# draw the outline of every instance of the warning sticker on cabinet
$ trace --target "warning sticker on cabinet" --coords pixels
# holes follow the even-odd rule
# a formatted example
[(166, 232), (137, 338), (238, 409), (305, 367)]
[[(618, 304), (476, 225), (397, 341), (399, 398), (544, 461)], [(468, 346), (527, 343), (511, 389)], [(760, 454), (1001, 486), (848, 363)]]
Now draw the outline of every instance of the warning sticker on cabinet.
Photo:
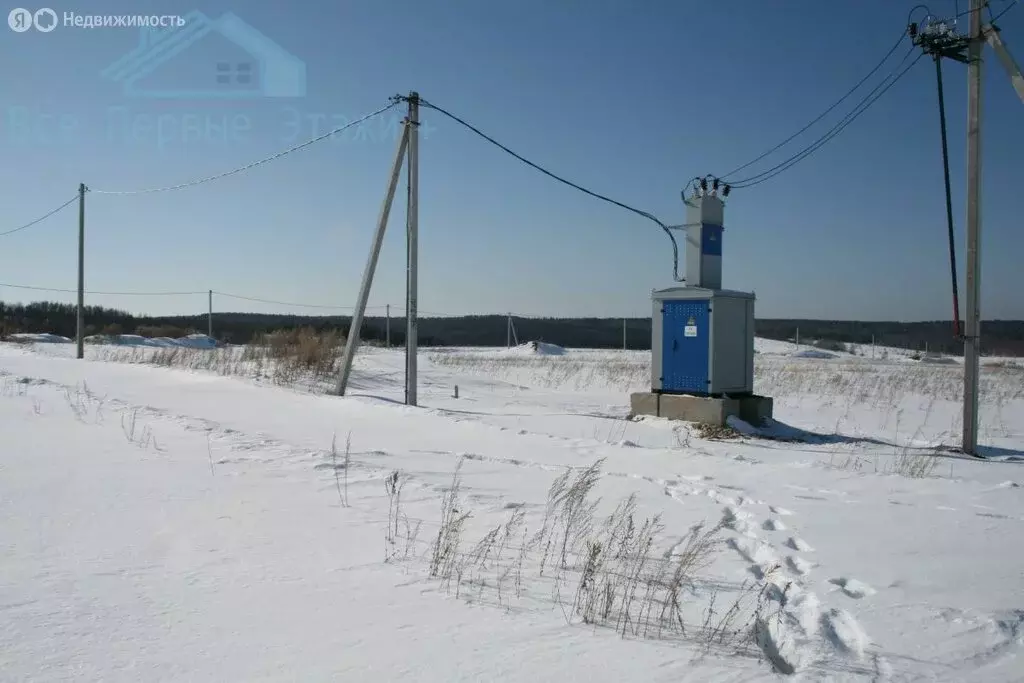
[(684, 329), (684, 337), (697, 337), (697, 328), (695, 320), (691, 315), (688, 320), (686, 325)]

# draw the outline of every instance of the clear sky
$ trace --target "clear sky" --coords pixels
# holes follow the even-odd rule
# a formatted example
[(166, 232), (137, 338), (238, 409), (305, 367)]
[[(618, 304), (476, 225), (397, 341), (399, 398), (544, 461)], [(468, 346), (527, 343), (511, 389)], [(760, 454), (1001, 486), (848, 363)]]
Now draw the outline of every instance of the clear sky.
[[(50, 33), (0, 31), (0, 232), (23, 224), (73, 196), (80, 181), (95, 189), (120, 190), (176, 184), (248, 163), (378, 108), (393, 94), (416, 90), (543, 166), (673, 223), (684, 222), (680, 190), (695, 174), (722, 173), (750, 160), (802, 127), (869, 71), (904, 30), (912, 0), (349, 0), (317, 2), (213, 0), (198, 7), (212, 19), (232, 11), (306, 65), (306, 96), (244, 100), (134, 98), (100, 72), (140, 45), (139, 28), (59, 26)], [(949, 319), (951, 300), (934, 68), (925, 59), (835, 140), (776, 179), (731, 194), (726, 211), (724, 286), (756, 292), (758, 317), (900, 320)], [(355, 299), (394, 150), (398, 109), (358, 133), (315, 145), (248, 172), (178, 191), (130, 196), (87, 195), (87, 289), (103, 291), (220, 291), (283, 301), (349, 307)], [(655, 224), (551, 181), (434, 112), (424, 111), (420, 175), (420, 305), (423, 312), (583, 316), (649, 316), (651, 289), (672, 286), (670, 242)], [(1019, 280), (1024, 251), (1024, 106), (989, 52), (984, 85), (983, 317), (1024, 319), (1024, 289)], [(74, 206), (31, 229), (0, 239), (0, 282), (72, 289), (76, 286), (77, 214)], [(945, 63), (959, 267), (963, 281), (966, 66)], [(372, 291), (371, 305), (404, 305), (404, 179)], [(171, 59), (156, 88), (183, 80), (213, 82), (216, 65), (245, 59), (230, 42), (204, 39)], [(55, 13), (187, 15), (197, 4), (140, 0), (52, 1)], [(86, 302), (157, 314), (204, 312), (206, 296), (95, 296)], [(873, 80), (820, 125), (747, 171), (765, 170), (822, 134), (877, 81)], [(1024, 56), (1024, 6), (1017, 6), (999, 21), (1009, 47)], [(311, 312), (217, 297), (218, 310)], [(4, 301), (73, 300), (73, 296), (0, 288)], [(953, 14), (954, 0), (934, 0), (935, 14)], [(908, 43), (875, 78), (897, 65)], [(997, 13), (1008, 0), (992, 0)]]

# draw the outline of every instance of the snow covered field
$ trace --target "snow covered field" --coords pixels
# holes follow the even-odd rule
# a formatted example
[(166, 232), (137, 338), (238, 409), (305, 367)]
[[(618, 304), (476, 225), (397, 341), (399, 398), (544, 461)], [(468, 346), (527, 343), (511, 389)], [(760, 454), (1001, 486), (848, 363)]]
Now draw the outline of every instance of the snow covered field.
[(0, 344), (0, 681), (212, 681), (753, 681), (792, 673), (795, 680), (1020, 681), (1024, 676), (1024, 372), (1011, 362), (983, 370), (982, 434), (989, 460), (968, 460), (950, 451), (959, 433), (960, 366), (839, 354), (832, 358), (800, 358), (788, 344), (758, 341), (756, 390), (776, 398), (773, 438), (731, 435), (720, 440), (693, 426), (654, 419), (626, 420), (628, 392), (649, 382), (646, 352), (453, 349), (422, 350), (419, 409), (402, 406), (403, 351), (361, 349), (348, 398), (323, 395), (318, 381), (283, 380), (232, 349), (87, 346), (85, 362), (66, 343)]

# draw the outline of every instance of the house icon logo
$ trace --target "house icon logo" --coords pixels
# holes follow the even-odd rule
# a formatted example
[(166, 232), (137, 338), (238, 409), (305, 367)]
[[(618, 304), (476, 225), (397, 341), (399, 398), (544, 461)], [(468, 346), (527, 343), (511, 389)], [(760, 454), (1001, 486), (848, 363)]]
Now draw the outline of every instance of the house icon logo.
[(306, 68), (304, 63), (230, 11), (213, 20), (198, 10), (184, 16), (184, 26), (154, 26), (141, 28), (139, 46), (100, 72), (104, 78), (121, 84), (125, 94), (132, 97), (171, 99), (203, 99), (298, 98), (306, 95)]

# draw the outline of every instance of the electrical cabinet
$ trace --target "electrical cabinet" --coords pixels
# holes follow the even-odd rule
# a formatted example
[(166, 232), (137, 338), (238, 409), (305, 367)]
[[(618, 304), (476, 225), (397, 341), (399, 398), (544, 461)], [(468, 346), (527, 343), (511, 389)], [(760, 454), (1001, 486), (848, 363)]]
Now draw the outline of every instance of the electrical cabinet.
[(753, 394), (754, 320), (754, 295), (750, 293), (695, 287), (677, 287), (653, 292), (652, 357), (652, 391), (660, 393), (675, 393), (712, 396)]

